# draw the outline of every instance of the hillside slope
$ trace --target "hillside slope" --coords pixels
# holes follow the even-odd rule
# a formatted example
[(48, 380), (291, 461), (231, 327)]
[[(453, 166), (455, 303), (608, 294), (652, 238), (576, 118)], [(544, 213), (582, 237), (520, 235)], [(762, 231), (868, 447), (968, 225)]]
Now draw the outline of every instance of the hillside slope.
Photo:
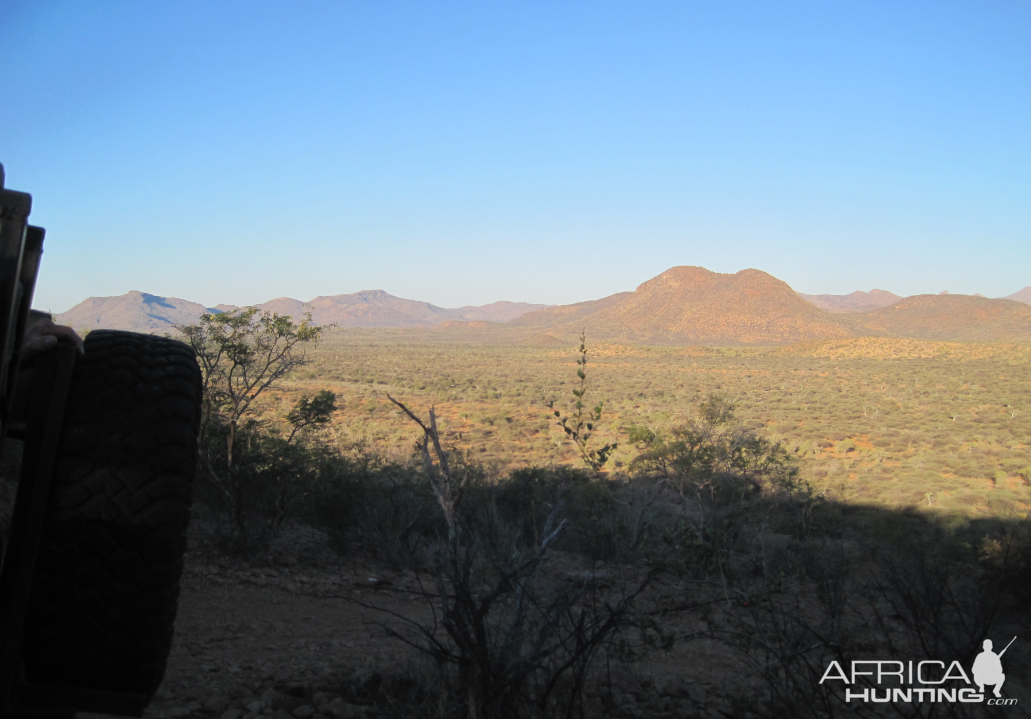
[(102, 328), (118, 329), (146, 333), (161, 333), (171, 331), (175, 324), (196, 322), (200, 315), (211, 310), (200, 304), (177, 298), (167, 298), (136, 291), (131, 291), (125, 295), (113, 297), (96, 297), (87, 299), (66, 312), (55, 316), (55, 321), (79, 330)]
[(562, 305), (538, 311), (528, 313), (507, 323), (510, 326), (519, 327), (551, 328), (571, 324), (577, 324), (601, 310), (610, 307), (631, 296), (632, 292), (620, 292), (598, 300), (592, 300), (566, 305)]
[(1001, 299), (1007, 299), (1016, 301), (1031, 305), (1031, 286), (1028, 286), (1017, 292), (1003, 298)]
[(918, 295), (903, 299), (893, 305), (866, 313), (846, 316), (855, 332), (864, 335), (919, 339), (990, 342), (1031, 342), (1031, 307), (1009, 299), (994, 299), (965, 295)]

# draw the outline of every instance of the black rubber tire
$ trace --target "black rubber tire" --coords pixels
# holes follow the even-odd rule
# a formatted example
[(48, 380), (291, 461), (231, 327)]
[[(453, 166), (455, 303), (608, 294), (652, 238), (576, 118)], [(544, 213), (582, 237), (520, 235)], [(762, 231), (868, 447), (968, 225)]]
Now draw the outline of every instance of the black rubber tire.
[(77, 359), (68, 400), (26, 624), (25, 671), (29, 682), (153, 696), (163, 677), (172, 640), (197, 455), (197, 434), (200, 417), (201, 378), (194, 352), (182, 342), (138, 333), (104, 330), (91, 332), (85, 339), (86, 355)]

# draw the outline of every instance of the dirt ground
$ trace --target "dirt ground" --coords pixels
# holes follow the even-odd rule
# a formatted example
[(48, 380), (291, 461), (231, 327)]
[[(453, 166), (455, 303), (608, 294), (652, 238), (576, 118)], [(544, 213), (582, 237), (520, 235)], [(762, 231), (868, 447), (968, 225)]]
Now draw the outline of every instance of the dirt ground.
[[(191, 552), (187, 554), (174, 641), (164, 682), (143, 716), (158, 719), (188, 717), (313, 719), (378, 715), (376, 689), (381, 682), (418, 673), (426, 660), (418, 651), (389, 636), (384, 625), (402, 629), (403, 622), (371, 607), (382, 609), (425, 623), (432, 620), (432, 611), (422, 589), (430, 578), (370, 565), (345, 562), (325, 551), (316, 564), (287, 561), (269, 567)], [(733, 662), (720, 647), (707, 645), (704, 640), (666, 654), (659, 652), (630, 669), (611, 667), (613, 692), (604, 699), (592, 697), (601, 715), (658, 717), (721, 716), (718, 710), (730, 707), (718, 697), (719, 675), (729, 670)]]
[[(143, 716), (153, 719), (207, 718), (234, 719), (349, 719), (353, 717), (407, 716), (391, 707), (389, 697), (403, 695), (404, 683), (429, 667), (423, 654), (388, 634), (387, 627), (403, 630), (403, 622), (389, 613), (428, 624), (433, 612), (422, 588), (430, 586), (429, 577), (337, 557), (312, 530), (281, 537), (281, 546), (305, 548), (303, 559), (281, 554), (272, 564), (251, 564), (193, 550), (187, 554), (174, 641), (164, 682)], [(747, 689), (747, 674), (726, 647), (704, 638), (676, 644), (670, 653), (656, 649), (630, 667), (606, 666), (606, 675), (611, 689), (585, 691), (589, 716), (637, 719), (688, 717), (748, 717), (732, 708), (733, 693)], [(681, 615), (674, 629), (681, 637), (701, 627), (700, 617)], [(1006, 695), (1027, 697), (1019, 677), (1014, 676)], [(1026, 707), (1007, 707), (999, 716), (1026, 716)]]

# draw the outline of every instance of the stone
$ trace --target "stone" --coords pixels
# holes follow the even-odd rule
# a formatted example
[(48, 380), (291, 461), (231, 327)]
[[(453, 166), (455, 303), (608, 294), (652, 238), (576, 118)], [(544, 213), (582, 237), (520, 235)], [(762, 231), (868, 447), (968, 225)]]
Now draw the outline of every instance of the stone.
[(265, 703), (266, 707), (276, 707), (280, 706), (281, 701), (284, 697), (283, 694), (274, 688), (268, 688), (262, 692), (259, 698), (261, 701)]
[(329, 716), (337, 718), (344, 717), (345, 715), (347, 705), (342, 698), (338, 697), (318, 708), (320, 712)]
[(202, 709), (209, 712), (216, 713), (224, 712), (228, 707), (229, 702), (226, 696), (219, 694), (213, 694), (204, 699), (202, 703)]
[(237, 708), (232, 708), (227, 710), (221, 715), (221, 719), (241, 719), (245, 713), (243, 711)]
[(706, 692), (704, 687), (693, 684), (688, 684), (686, 687), (687, 693), (690, 699), (697, 704), (705, 704), (706, 700)]
[(315, 706), (321, 709), (322, 706), (329, 703), (334, 697), (334, 695), (324, 692), (316, 692), (313, 696), (312, 701)]
[(260, 713), (265, 707), (265, 703), (259, 699), (251, 701), (244, 706), (249, 712), (253, 712)]
[(612, 667), (609, 672), (609, 677), (614, 688), (618, 687), (625, 692), (632, 693), (640, 692), (641, 688), (641, 683), (636, 677), (629, 672), (619, 667)]
[(281, 695), (275, 703), (274, 706), (279, 709), (282, 709), (289, 713), (309, 703), (306, 698), (288, 695)]
[(164, 716), (173, 719), (190, 716), (192, 713), (188, 707), (178, 706), (169, 709), (164, 712)]
[(694, 706), (691, 702), (686, 699), (678, 699), (675, 703), (675, 715), (679, 717), (690, 717), (697, 716)]
[(291, 712), (292, 716), (296, 719), (308, 719), (315, 714), (315, 708), (309, 704), (305, 704), (298, 707)]
[(303, 697), (308, 696), (311, 692), (311, 688), (308, 684), (301, 682), (290, 682), (286, 683), (278, 684), (274, 687), (288, 696), (299, 697)]
[(343, 699), (338, 697), (328, 703), (319, 707), (320, 712), (329, 716), (339, 719), (349, 716), (348, 711), (349, 705), (345, 703)]

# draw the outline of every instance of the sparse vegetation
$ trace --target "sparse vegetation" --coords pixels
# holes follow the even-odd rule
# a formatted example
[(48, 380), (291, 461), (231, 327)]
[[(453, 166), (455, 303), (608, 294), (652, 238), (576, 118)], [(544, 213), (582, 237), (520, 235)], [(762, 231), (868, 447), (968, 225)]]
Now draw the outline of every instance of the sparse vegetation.
[[(668, 434), (700, 399), (714, 393), (732, 397), (741, 426), (758, 432), (799, 459), (799, 475), (828, 497), (892, 507), (928, 507), (924, 494), (934, 492), (934, 509), (971, 517), (1029, 506), (1024, 471), (1031, 461), (1031, 347), (876, 339), (870, 338), (778, 348), (683, 348), (595, 345), (592, 349), (592, 396), (605, 399), (606, 421), (593, 434), (599, 445), (618, 443), (606, 466), (613, 472), (627, 471), (638, 450), (628, 439), (631, 426)], [(457, 342), (446, 334), (437, 339), (427, 332), (336, 330), (312, 353), (315, 364), (296, 373), (284, 387), (288, 398), (323, 387), (336, 391), (341, 409), (334, 425), (339, 446), (361, 443), (382, 456), (404, 460), (415, 437), (410, 430), (398, 430), (398, 411), (386, 400), (385, 390), (408, 404), (437, 405), (441, 435), (477, 461), (514, 470), (524, 466), (580, 463), (580, 454), (552, 419), (554, 409), (572, 413), (570, 348)]]
[[(433, 574), (417, 595), (435, 610), (431, 623), (394, 612), (382, 622), (392, 636), (420, 649), (431, 663), (373, 702), (389, 716), (621, 716), (627, 700), (610, 672), (703, 642), (726, 651), (736, 669), (717, 690), (720, 712), (763, 717), (865, 715), (818, 681), (828, 662), (872, 655), (901, 660), (941, 654), (968, 664), (979, 641), (1023, 622), (1031, 542), (1026, 525), (1028, 348), (864, 340), (771, 349), (597, 347), (588, 376), (583, 339), (575, 366), (554, 348), (397, 342), (404, 332), (340, 332), (269, 392), (244, 436), (249, 450), (274, 462), (295, 492), (277, 516), (321, 528), (345, 556)], [(606, 426), (597, 426), (602, 406), (584, 414), (586, 392), (606, 400)], [(293, 461), (290, 441), (324, 425), (321, 441), (302, 442)], [(668, 712), (640, 697), (636, 711), (643, 716)], [(588, 438), (602, 440), (607, 453), (592, 455)], [(410, 407), (435, 405), (426, 420)]]

